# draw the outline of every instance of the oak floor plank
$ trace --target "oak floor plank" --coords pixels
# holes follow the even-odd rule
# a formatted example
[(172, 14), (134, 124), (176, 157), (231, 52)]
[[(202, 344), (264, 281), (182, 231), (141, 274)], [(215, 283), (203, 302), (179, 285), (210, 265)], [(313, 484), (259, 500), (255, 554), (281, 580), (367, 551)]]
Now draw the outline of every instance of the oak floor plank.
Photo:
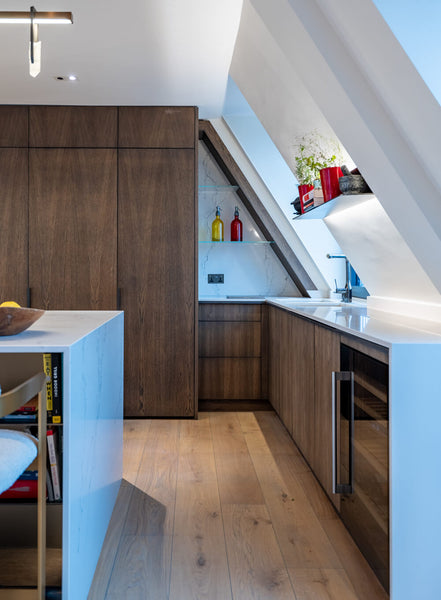
[(249, 454), (235, 453), (225, 453), (219, 454), (215, 454), (219, 492), (222, 505), (229, 504), (264, 504), (264, 499), (260, 485), (251, 459)]
[(200, 535), (183, 536), (179, 535), (174, 535), (170, 592), (170, 600), (231, 600), (231, 589), (226, 552), (222, 529), (222, 540), (218, 536)]
[(168, 600), (169, 594), (172, 540), (171, 536), (144, 536), (137, 535), (122, 537), (105, 600)]
[(287, 431), (274, 411), (264, 411), (260, 412), (256, 412), (255, 417), (266, 440), (268, 445), (271, 449), (273, 455), (283, 454), (294, 455), (300, 457), (302, 456), (300, 452)]
[(243, 435), (238, 416), (238, 413), (231, 412), (229, 413), (209, 413), (214, 452), (218, 455), (226, 453), (243, 454), (248, 454), (248, 450)]
[(291, 584), (276, 538), (268, 512), (265, 506), (251, 505), (227, 505), (222, 507), (229, 565), (234, 600), (296, 600)]
[(133, 489), (132, 485), (123, 479), (118, 494), (115, 505), (103, 544), (103, 545), (89, 593), (88, 600), (103, 600), (105, 596), (107, 585), (110, 580), (124, 527)]
[(341, 521), (332, 519), (333, 520), (323, 520), (322, 524), (332, 544), (336, 550), (340, 558), (348, 577), (352, 584), (359, 600), (387, 600), (389, 597), (372, 570)]
[(283, 556), (288, 567), (295, 568), (341, 568), (342, 566), (334, 549), (314, 512), (301, 484), (296, 478), (295, 474), (291, 474), (288, 479), (283, 478), (273, 457), (261, 455), (252, 455), (256, 471), (273, 524)]
[(181, 422), (179, 442), (179, 455), (181, 456), (185, 453), (191, 453), (196, 454), (200, 453), (204, 454), (213, 452), (213, 445), (209, 415), (202, 412), (197, 420), (187, 420)]
[(311, 471), (306, 471), (297, 473), (296, 476), (303, 486), (305, 493), (316, 515), (320, 521), (324, 519), (339, 519), (338, 514), (329, 500), (326, 494), (314, 475)]
[(289, 569), (291, 579), (297, 600), (359, 600), (348, 578), (344, 569)]

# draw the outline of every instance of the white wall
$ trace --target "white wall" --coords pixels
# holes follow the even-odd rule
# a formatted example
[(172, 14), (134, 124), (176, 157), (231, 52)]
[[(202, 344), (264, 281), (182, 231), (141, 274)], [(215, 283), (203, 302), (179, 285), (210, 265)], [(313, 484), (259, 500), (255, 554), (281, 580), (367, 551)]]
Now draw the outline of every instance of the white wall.
[[(441, 129), (441, 110), (422, 80), (370, 0), (271, 0), (245, 0), (231, 71), (232, 76), (286, 160), (290, 161), (289, 145), (293, 130), (303, 125), (326, 132), (332, 127), (362, 172), (421, 269), (426, 273), (437, 293), (441, 293), (441, 270), (438, 265), (441, 252), (441, 159), (438, 133)], [(414, 275), (410, 270), (402, 274), (400, 289), (393, 293), (400, 299), (405, 288), (406, 298), (413, 299)], [(385, 268), (380, 256), (376, 266), (379, 273)], [(363, 265), (358, 265), (358, 272), (363, 281)], [(346, 252), (351, 260), (350, 247)]]
[[(203, 143), (199, 141), (199, 241), (199, 298), (220, 297), (230, 295), (269, 296), (296, 296), (300, 295), (296, 287), (277, 258), (262, 234), (257, 227), (234, 190), (229, 189), (228, 182)], [(230, 224), (234, 217), (235, 205), (239, 208), (244, 231), (243, 236), (244, 243), (226, 244), (230, 239)], [(221, 218), (224, 223), (224, 242), (210, 243), (211, 237), (211, 226), (218, 204), (221, 208)], [(224, 274), (224, 284), (208, 284), (208, 274)]]

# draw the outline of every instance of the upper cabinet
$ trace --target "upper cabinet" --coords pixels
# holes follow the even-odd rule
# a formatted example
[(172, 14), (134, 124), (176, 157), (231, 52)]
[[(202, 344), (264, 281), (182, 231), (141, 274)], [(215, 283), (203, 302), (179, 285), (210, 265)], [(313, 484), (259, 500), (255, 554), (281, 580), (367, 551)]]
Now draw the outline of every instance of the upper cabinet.
[(148, 107), (148, 111), (145, 107), (119, 107), (118, 147), (123, 148), (195, 148), (197, 115), (197, 109), (193, 107)]
[(28, 147), (28, 107), (24, 106), (0, 106), (0, 147)]
[(118, 107), (42, 106), (30, 106), (29, 111), (29, 147), (99, 148), (116, 148), (117, 142)]

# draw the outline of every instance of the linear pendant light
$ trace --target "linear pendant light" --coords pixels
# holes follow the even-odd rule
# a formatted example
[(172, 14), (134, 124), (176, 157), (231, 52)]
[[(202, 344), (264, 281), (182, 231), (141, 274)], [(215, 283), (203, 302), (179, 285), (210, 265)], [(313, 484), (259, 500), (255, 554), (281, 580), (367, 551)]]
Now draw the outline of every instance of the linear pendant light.
[[(73, 17), (71, 12), (36, 12), (34, 19), (34, 24), (73, 24)], [(0, 24), (4, 23), (13, 24), (30, 24), (31, 20), (30, 11), (16, 12), (0, 11)]]
[(29, 64), (29, 72), (32, 77), (36, 77), (40, 73), (41, 65), (41, 42), (39, 39), (39, 24), (73, 24), (73, 17), (71, 12), (38, 12), (32, 5), (29, 12), (20, 11), (22, 12), (0, 11), (0, 24), (30, 24)]

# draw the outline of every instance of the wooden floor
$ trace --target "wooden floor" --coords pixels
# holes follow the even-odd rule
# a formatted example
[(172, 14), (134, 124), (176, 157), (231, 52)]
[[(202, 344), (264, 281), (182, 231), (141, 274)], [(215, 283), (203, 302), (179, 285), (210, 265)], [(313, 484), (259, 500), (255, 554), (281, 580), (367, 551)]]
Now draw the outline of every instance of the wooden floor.
[(89, 600), (274, 600), (384, 600), (388, 597), (361, 555), (294, 444), (273, 411), (258, 412), (200, 413), (199, 420), (139, 420), (125, 421), (124, 479), (89, 596)]

